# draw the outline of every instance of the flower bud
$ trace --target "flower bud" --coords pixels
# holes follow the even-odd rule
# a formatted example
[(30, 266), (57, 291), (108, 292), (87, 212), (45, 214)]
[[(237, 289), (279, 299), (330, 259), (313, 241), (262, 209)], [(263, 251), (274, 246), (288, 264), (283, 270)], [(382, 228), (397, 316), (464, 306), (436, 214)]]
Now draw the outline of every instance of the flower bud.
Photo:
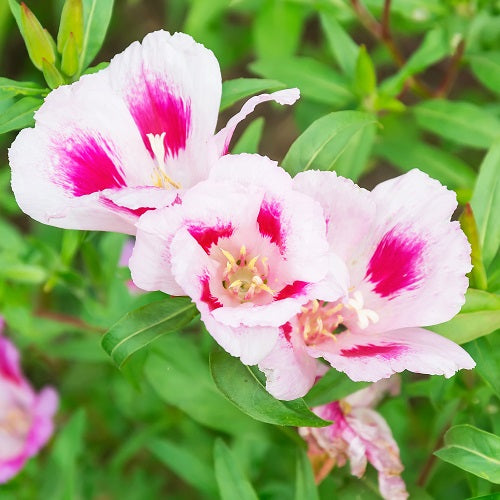
[(57, 49), (59, 53), (64, 54), (65, 48), (68, 43), (70, 36), (73, 36), (75, 44), (78, 50), (78, 55), (82, 49), (84, 25), (82, 0), (66, 0), (62, 11), (59, 30), (57, 38)]

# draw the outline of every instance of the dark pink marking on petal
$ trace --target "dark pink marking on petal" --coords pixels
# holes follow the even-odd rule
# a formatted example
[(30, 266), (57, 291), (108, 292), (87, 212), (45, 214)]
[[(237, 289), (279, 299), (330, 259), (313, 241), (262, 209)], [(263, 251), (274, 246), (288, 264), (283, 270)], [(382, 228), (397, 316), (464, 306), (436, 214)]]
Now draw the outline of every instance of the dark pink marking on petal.
[(393, 295), (402, 289), (411, 290), (417, 287), (422, 277), (422, 254), (426, 244), (420, 239), (416, 237), (398, 232), (394, 228), (384, 235), (370, 260), (365, 277), (375, 285), (373, 289), (378, 294), (383, 297), (387, 297)]
[(296, 298), (305, 295), (308, 291), (309, 282), (300, 281), (296, 281), (291, 284), (284, 287), (278, 294), (273, 297), (275, 301), (284, 299), (289, 298)]
[(14, 346), (6, 338), (0, 338), (0, 373), (1, 377), (17, 385), (21, 385), (23, 381), (19, 365), (19, 356)]
[(261, 205), (257, 220), (260, 233), (264, 236), (269, 237), (271, 242), (275, 243), (279, 248), (282, 254), (285, 249), (284, 245), (285, 241), (281, 218), (282, 212), (282, 208), (278, 201), (274, 200), (270, 201), (264, 200)]
[(99, 136), (93, 137), (75, 133), (75, 137), (62, 139), (57, 144), (53, 144), (53, 150), (58, 158), (58, 166), (54, 174), (54, 182), (59, 183), (77, 197), (101, 191), (105, 189), (125, 187), (126, 183), (123, 172), (116, 153), (111, 144)]
[(212, 295), (210, 288), (210, 278), (208, 274), (206, 274), (200, 278), (200, 281), (202, 288), (200, 300), (204, 302), (208, 305), (209, 310), (212, 311), (215, 309), (222, 307), (222, 305), (217, 299), (217, 298)]
[(134, 217), (138, 218), (142, 215), (150, 210), (154, 210), (154, 207), (141, 207), (133, 209), (119, 205), (110, 199), (104, 196), (100, 196), (100, 200), (102, 204), (116, 212), (117, 212)]
[(231, 223), (221, 223), (215, 226), (207, 226), (200, 223), (190, 223), (187, 228), (188, 231), (193, 238), (195, 238), (198, 243), (208, 255), (210, 252), (210, 248), (217, 243), (220, 238), (229, 237), (234, 233), (234, 229)]
[(180, 194), (176, 194), (176, 198), (174, 200), (171, 205), (173, 206), (178, 204), (181, 205), (182, 203), (182, 198), (178, 195)]
[(407, 346), (393, 343), (377, 345), (372, 344), (357, 345), (349, 349), (342, 349), (339, 354), (346, 357), (367, 357), (380, 356), (388, 360), (396, 357), (407, 350)]
[(288, 342), (291, 343), (291, 340), (292, 326), (290, 322), (288, 322), (286, 323), (280, 327), (281, 331)]
[(163, 143), (165, 148), (165, 156), (176, 157), (179, 151), (185, 149), (191, 126), (191, 115), (190, 102), (174, 95), (166, 81), (157, 77), (152, 79), (144, 70), (141, 76), (133, 85), (127, 98), (130, 111), (142, 137), (145, 146), (154, 159), (154, 154), (147, 134), (160, 135), (165, 132)]

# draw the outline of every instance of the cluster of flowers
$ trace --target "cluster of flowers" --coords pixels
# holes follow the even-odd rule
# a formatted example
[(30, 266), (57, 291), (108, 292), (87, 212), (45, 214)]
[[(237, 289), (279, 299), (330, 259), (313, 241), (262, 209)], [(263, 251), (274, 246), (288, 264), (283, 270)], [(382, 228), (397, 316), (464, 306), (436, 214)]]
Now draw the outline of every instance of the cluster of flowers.
[(469, 245), (457, 222), (449, 221), (457, 205), (455, 194), (417, 169), (368, 191), (332, 172), (306, 171), (293, 178), (272, 160), (255, 154), (230, 155), (227, 149), (236, 126), (261, 102), (272, 100), (291, 105), (300, 97), (297, 88), (252, 97), (217, 135), (215, 131), (222, 89), (220, 69), (214, 54), (185, 34), (158, 32), (147, 35), (141, 44), (136, 42), (114, 58), (106, 69), (51, 92), (35, 116), (36, 126), (21, 132), (9, 151), (13, 190), (20, 208), (36, 220), (63, 228), (114, 231), (137, 235), (129, 265), (134, 283), (143, 290), (159, 290), (172, 295), (187, 295), (196, 303), (207, 330), (224, 349), (248, 365), (257, 365), (267, 375), (267, 390), (284, 401), (305, 395), (324, 368), (321, 358), (354, 380), (374, 382), (406, 369), (421, 373), (450, 376), (462, 368), (473, 368), (474, 362), (460, 346), (421, 327), (448, 321), (460, 310), (468, 283), (466, 274), (471, 268)]

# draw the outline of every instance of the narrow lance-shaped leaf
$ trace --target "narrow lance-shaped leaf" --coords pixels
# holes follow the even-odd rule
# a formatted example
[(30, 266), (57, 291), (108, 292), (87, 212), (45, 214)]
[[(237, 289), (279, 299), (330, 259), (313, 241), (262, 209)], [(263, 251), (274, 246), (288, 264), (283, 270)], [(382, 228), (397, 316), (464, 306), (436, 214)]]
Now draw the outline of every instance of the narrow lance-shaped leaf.
[(487, 289), (487, 279), (482, 257), (481, 246), (476, 221), (470, 204), (466, 204), (463, 212), (460, 218), (461, 227), (468, 239), (471, 246), (471, 259), (473, 268), (470, 274), (470, 287), (485, 290)]
[(103, 44), (111, 17), (114, 3), (114, 0), (83, 0), (84, 24), (84, 31), (80, 58), (80, 62), (78, 74), (81, 74), (86, 67), (90, 64), (97, 54)]
[(283, 161), (283, 165), (291, 175), (310, 169), (334, 170), (339, 158), (360, 130), (376, 122), (376, 118), (372, 114), (356, 111), (341, 111), (331, 113), (317, 120), (305, 130), (292, 145)]
[(9, 98), (17, 95), (30, 96), (41, 96), (49, 92), (49, 90), (41, 87), (37, 84), (33, 82), (21, 82), (13, 80), (6, 78), (0, 77), (0, 100)]
[(500, 437), (472, 426), (470, 425), (457, 425), (448, 430), (444, 437), (445, 447), (435, 452), (439, 458), (460, 468), (496, 484), (500, 484)]
[(39, 98), (29, 97), (25, 97), (16, 102), (0, 115), (0, 134), (15, 130), (19, 130), (23, 128), (28, 127), (34, 124), (33, 114), (40, 107), (43, 101)]
[(312, 500), (320, 500), (315, 482), (311, 463), (305, 451), (299, 448), (297, 452), (296, 475), (295, 500), (301, 500), (305, 499)]
[(247, 153), (258, 153), (258, 149), (262, 134), (264, 126), (264, 118), (260, 117), (255, 120), (248, 126), (232, 149), (232, 154)]
[(236, 458), (223, 441), (219, 437), (215, 442), (214, 451), (215, 473), (217, 482), (219, 489), (221, 500), (258, 500), (258, 497)]
[(500, 397), (500, 379), (498, 375), (499, 373), (500, 361), (500, 350), (496, 349), (498, 346), (498, 340), (496, 346), (494, 343), (493, 335), (490, 336), (479, 338), (467, 344), (465, 347), (476, 363), (475, 371), (480, 375), (488, 386)]
[(500, 328), (500, 298), (498, 295), (479, 290), (469, 289), (466, 294), (466, 301), (460, 312), (454, 318), (447, 322), (442, 324), (429, 327), (429, 329), (444, 336), (458, 344), (462, 344), (491, 333)]
[(258, 374), (248, 367), (242, 364), (239, 359), (234, 357), (219, 349), (210, 356), (210, 366), (213, 378), (217, 387), (230, 401), (242, 411), (258, 421), (279, 425), (319, 427), (328, 425), (330, 423), (313, 414), (302, 399), (298, 399), (291, 401), (281, 401), (276, 399), (268, 393)]
[(108, 330), (101, 341), (104, 349), (111, 357), (118, 367), (122, 366), (133, 353), (165, 334), (179, 330), (188, 324), (197, 314), (196, 306), (188, 298), (182, 297), (171, 297), (164, 300), (151, 303), (127, 314)]
[(487, 269), (493, 260), (500, 246), (500, 176), (498, 175), (500, 170), (500, 142), (493, 145), (485, 157), (481, 165), (471, 201), (471, 204), (477, 224), (484, 265)]
[(372, 95), (376, 89), (376, 75), (374, 66), (370, 56), (367, 51), (365, 46), (361, 45), (356, 62), (354, 85), (356, 92), (360, 97), (364, 97)]
[(474, 75), (487, 87), (496, 93), (500, 93), (500, 52), (484, 52), (486, 53), (475, 54), (468, 57)]
[(35, 66), (41, 71), (43, 67), (43, 60), (46, 60), (49, 64), (54, 64), (56, 60), (56, 54), (54, 48), (54, 43), (50, 35), (42, 26), (34, 14), (24, 3), (21, 3), (20, 17), (23, 29), (22, 33), (30, 58)]

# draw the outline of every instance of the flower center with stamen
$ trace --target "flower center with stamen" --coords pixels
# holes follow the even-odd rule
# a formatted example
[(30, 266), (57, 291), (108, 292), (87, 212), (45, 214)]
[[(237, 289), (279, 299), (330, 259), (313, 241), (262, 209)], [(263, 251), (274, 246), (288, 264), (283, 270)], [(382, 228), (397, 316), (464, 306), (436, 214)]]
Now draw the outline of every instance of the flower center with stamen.
[(168, 189), (172, 187), (176, 189), (180, 189), (181, 185), (170, 178), (166, 173), (165, 150), (164, 140), (166, 133), (164, 132), (160, 134), (147, 134), (151, 147), (152, 152), (153, 152), (156, 165), (152, 177), (152, 181), (154, 186)]
[(225, 289), (238, 298), (242, 302), (248, 301), (261, 292), (265, 292), (274, 295), (274, 291), (267, 285), (267, 279), (269, 271), (266, 257), (255, 256), (251, 258), (247, 256), (246, 248), (243, 244), (240, 249), (239, 254), (236, 258), (228, 251), (220, 249), (227, 261), (222, 277), (222, 284)]
[(18, 407), (10, 408), (0, 417), (0, 429), (5, 431), (8, 434), (20, 439), (24, 439), (27, 435), (31, 426), (31, 417), (27, 412)]
[(299, 325), (299, 329), (307, 345), (314, 345), (329, 339), (335, 339), (334, 332), (344, 319), (340, 313), (343, 307), (343, 303), (330, 303), (316, 300), (312, 300), (302, 307), (301, 313), (297, 317)]

